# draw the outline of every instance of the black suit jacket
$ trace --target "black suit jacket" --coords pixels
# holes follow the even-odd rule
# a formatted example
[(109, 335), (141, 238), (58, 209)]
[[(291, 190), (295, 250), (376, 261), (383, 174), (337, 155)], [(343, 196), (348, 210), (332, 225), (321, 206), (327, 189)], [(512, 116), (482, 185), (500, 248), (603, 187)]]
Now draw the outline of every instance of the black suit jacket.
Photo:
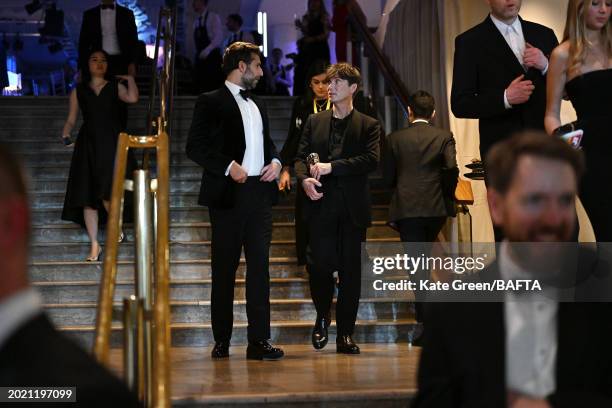
[[(320, 181), (323, 185), (323, 195), (328, 187), (332, 177), (337, 179), (337, 188), (341, 188), (349, 205), (349, 209), (353, 223), (358, 226), (367, 227), (371, 225), (371, 203), (368, 174), (376, 170), (378, 165), (380, 153), (379, 144), (381, 129), (378, 121), (354, 110), (343, 140), (341, 158), (331, 161), (332, 173), (322, 177)], [(331, 129), (332, 109), (309, 116), (301, 136), (297, 154), (298, 159), (295, 164), (296, 175), (300, 183), (305, 179), (310, 177), (305, 159), (311, 153), (317, 153), (324, 163), (329, 155), (329, 140)], [(314, 202), (308, 199), (304, 216), (309, 217), (314, 208), (325, 209), (327, 202), (324, 195), (323, 199)]]
[[(500, 302), (484, 303), (429, 303), (426, 310), (427, 325), (418, 374), (419, 390), (412, 408), (489, 407), (506, 407), (506, 386), (505, 323), (504, 304)], [(557, 354), (555, 374), (556, 391), (546, 399), (556, 408), (595, 407), (612, 407), (612, 349), (608, 346), (612, 333), (612, 303), (559, 303), (557, 318)], [(482, 272), (487, 282), (500, 276), (496, 262)]]
[[(239, 107), (228, 87), (224, 85), (215, 91), (200, 95), (197, 99), (186, 146), (186, 154), (192, 160), (203, 167), (203, 173), (199, 198), (199, 204), (208, 206), (212, 208), (232, 208), (234, 204), (234, 189), (236, 184), (230, 176), (225, 175), (227, 168), (232, 161), (242, 163), (246, 147), (245, 140), (245, 132)], [(279, 159), (276, 148), (270, 136), (270, 127), (266, 108), (262, 101), (252, 97), (261, 114), (263, 125), (264, 159), (265, 166), (274, 158)], [(274, 205), (278, 200), (278, 184), (270, 181), (270, 202)]]
[(383, 153), (383, 174), (386, 184), (394, 189), (389, 210), (389, 221), (396, 221), (404, 218), (417, 217), (455, 216), (456, 212), (454, 202), (454, 192), (457, 182), (458, 171), (456, 157), (455, 141), (452, 133), (423, 122), (415, 122), (407, 128), (395, 132), (387, 136)]
[[(515, 132), (530, 128), (535, 129), (543, 129), (546, 100), (546, 76), (536, 69), (531, 68), (526, 72), (489, 16), (483, 22), (458, 36), (455, 41), (455, 49), (451, 105), (452, 111), (457, 118), (479, 119), (481, 157), (484, 161), (486, 153), (494, 143), (509, 136)], [(557, 38), (552, 30), (544, 26), (520, 19), (525, 41), (538, 48), (548, 57), (558, 44)], [(515, 106), (507, 110), (504, 104), (504, 92), (511, 82), (521, 74), (525, 74), (525, 78), (532, 81), (536, 88), (527, 103)]]
[[(79, 39), (79, 67), (82, 68), (87, 64), (87, 58), (92, 51), (102, 49), (102, 32), (100, 14), (101, 9), (100, 5), (84, 11)], [(132, 10), (115, 4), (116, 10), (116, 28), (121, 55), (125, 57), (129, 63), (136, 63), (137, 59), (137, 45), (138, 41), (137, 30), (134, 16)]]
[(140, 405), (135, 395), (130, 392), (125, 384), (100, 365), (88, 354), (78, 346), (55, 330), (46, 315), (41, 313), (18, 329), (0, 348), (0, 385), (6, 387), (76, 387), (77, 403), (66, 403), (65, 406), (106, 408), (111, 407), (139, 407)]

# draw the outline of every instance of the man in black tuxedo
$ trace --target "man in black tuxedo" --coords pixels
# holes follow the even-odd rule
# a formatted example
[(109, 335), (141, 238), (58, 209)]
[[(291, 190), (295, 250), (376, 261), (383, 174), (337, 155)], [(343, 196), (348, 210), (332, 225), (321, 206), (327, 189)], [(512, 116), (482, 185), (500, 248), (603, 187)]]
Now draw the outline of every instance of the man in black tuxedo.
[(214, 90), (218, 88), (223, 84), (224, 78), (222, 67), (222, 61), (223, 31), (219, 15), (209, 10), (208, 6), (209, 0), (193, 0), (193, 9), (195, 13), (195, 18), (193, 26), (194, 45), (196, 51), (194, 61), (194, 78), (197, 94)]
[(235, 277), (243, 245), (247, 264), (246, 291), (248, 326), (248, 338), (247, 359), (274, 360), (282, 358), (283, 350), (270, 346), (269, 255), (272, 227), (271, 206), (278, 202), (278, 187), (276, 182), (281, 170), (279, 156), (270, 135), (270, 126), (265, 105), (249, 93), (263, 75), (259, 48), (252, 43), (236, 42), (226, 49), (222, 66), (227, 77), (224, 85), (217, 90), (200, 95), (196, 104), (186, 147), (187, 156), (204, 168), (198, 204), (209, 206), (212, 231), (211, 245), (212, 279), (211, 312), (215, 345), (212, 352), (212, 358), (228, 358), (233, 322), (233, 305)]
[[(376, 170), (379, 159), (379, 143), (381, 128), (377, 120), (353, 110), (353, 96), (359, 87), (361, 80), (359, 71), (348, 63), (332, 65), (327, 72), (327, 78), (330, 82), (328, 93), (334, 108), (309, 116), (300, 139), (295, 167), (297, 177), (309, 199), (304, 212), (309, 225), (309, 253), (308, 265), (311, 293), (317, 312), (317, 317), (312, 335), (313, 346), (317, 349), (323, 348), (327, 343), (335, 281), (332, 274), (336, 269), (339, 273), (339, 286), (336, 310), (337, 330), (336, 349), (338, 353), (359, 354), (360, 350), (352, 339), (359, 303), (361, 284), (361, 243), (365, 241), (367, 228), (371, 225), (370, 196), (368, 174)], [(313, 154), (318, 155), (319, 163), (306, 159)]]
[(553, 31), (547, 27), (521, 19), (518, 14), (523, 0), (487, 0), (491, 10), (490, 15), (481, 23), (458, 36), (455, 41), (455, 49), (451, 105), (452, 111), (457, 118), (479, 119), (480, 143), (480, 153), (483, 160), (492, 145), (518, 131), (526, 129), (544, 129), (543, 124), (546, 100), (546, 75), (548, 68), (548, 58), (558, 42)]
[(30, 217), (25, 182), (18, 161), (4, 147), (0, 146), (0, 228), (0, 336), (0, 386), (13, 388), (32, 387), (76, 387), (76, 403), (65, 404), (80, 407), (140, 407), (136, 396), (132, 394), (122, 382), (100, 365), (82, 349), (55, 329), (41, 307), (42, 301), (39, 294), (29, 285), (27, 275)]
[(133, 12), (128, 8), (117, 5), (114, 0), (102, 0), (101, 4), (85, 11), (83, 15), (79, 41), (79, 68), (86, 66), (88, 57), (92, 51), (102, 49), (108, 53), (110, 57), (108, 63), (108, 75), (111, 77), (128, 74), (135, 77), (138, 45), (137, 29)]
[[(541, 407), (612, 407), (612, 353), (608, 342), (612, 335), (612, 303), (581, 302), (565, 303), (555, 300), (554, 291), (543, 296), (535, 292), (508, 291), (500, 294), (502, 301), (483, 303), (431, 303), (426, 310), (428, 324), (418, 372), (419, 391), (413, 407)], [(540, 132), (531, 132), (507, 139), (492, 148), (487, 157), (489, 168), (487, 173), (489, 205), (494, 222), (503, 229), (506, 239), (497, 252), (497, 260), (478, 275), (485, 281), (536, 278), (544, 281), (564, 266), (562, 252), (552, 257), (551, 246), (537, 246), (534, 242), (568, 242), (571, 238), (575, 221), (575, 198), (580, 177), (584, 169), (584, 159), (564, 142)], [(520, 248), (512, 242), (530, 243)]]
[[(454, 194), (457, 183), (458, 171), (456, 157), (455, 141), (451, 132), (432, 126), (431, 122), (435, 115), (435, 102), (433, 97), (425, 91), (418, 91), (411, 95), (408, 108), (410, 126), (389, 135), (386, 140), (383, 156), (383, 176), (387, 185), (393, 188), (389, 211), (389, 224), (399, 231), (402, 242), (424, 243), (434, 242), (449, 216), (453, 218), (456, 214)], [(417, 322), (423, 323), (423, 305), (420, 292), (416, 291), (415, 309)], [(419, 278), (427, 279), (429, 271), (423, 271)]]

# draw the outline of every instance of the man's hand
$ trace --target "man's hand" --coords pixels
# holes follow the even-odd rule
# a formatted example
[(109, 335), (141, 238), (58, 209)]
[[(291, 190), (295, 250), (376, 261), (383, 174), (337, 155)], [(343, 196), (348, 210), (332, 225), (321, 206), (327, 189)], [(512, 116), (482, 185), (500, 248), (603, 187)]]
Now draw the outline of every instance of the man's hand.
[(530, 68), (534, 68), (542, 72), (548, 65), (548, 60), (541, 50), (526, 42), (526, 48), (523, 55), (523, 63), (526, 67)]
[(321, 176), (329, 174), (332, 172), (332, 168), (331, 163), (317, 163), (317, 164), (310, 166), (310, 172), (311, 176), (317, 180), (319, 180)]
[(511, 105), (517, 105), (525, 103), (528, 101), (535, 88), (531, 80), (524, 80), (524, 75), (520, 75), (520, 76), (513, 80), (506, 90), (506, 97), (508, 101)]
[(235, 163), (232, 163), (230, 167), (229, 174), (234, 181), (238, 183), (245, 183), (247, 179), (248, 175), (247, 171), (240, 165), (238, 163), (234, 162)]
[(288, 167), (284, 167), (280, 174), (279, 186), (279, 190), (285, 190), (289, 191), (291, 188), (291, 178), (290, 173)]
[(323, 193), (317, 192), (315, 186), (320, 187), (323, 185), (319, 181), (314, 178), (308, 178), (302, 181), (302, 185), (307, 195), (311, 200), (316, 201), (323, 197)]
[(265, 182), (270, 182), (276, 180), (276, 179), (279, 175), (281, 169), (281, 165), (276, 161), (273, 161), (268, 165), (263, 168), (261, 172), (261, 176), (260, 181)]
[(510, 390), (507, 394), (507, 408), (552, 408), (550, 404), (544, 399), (531, 398), (515, 392)]

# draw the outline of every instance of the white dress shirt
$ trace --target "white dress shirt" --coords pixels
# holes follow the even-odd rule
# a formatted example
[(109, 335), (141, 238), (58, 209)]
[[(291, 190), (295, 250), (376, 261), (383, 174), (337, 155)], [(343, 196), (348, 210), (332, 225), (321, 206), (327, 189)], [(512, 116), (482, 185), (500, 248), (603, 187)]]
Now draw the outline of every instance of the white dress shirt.
[(41, 306), (42, 302), (39, 294), (32, 287), (17, 293), (0, 303), (0, 350), (4, 344), (21, 326), (41, 312)]
[[(239, 94), (243, 88), (229, 81), (225, 81), (225, 85), (230, 91), (234, 97), (240, 110), (245, 134), (245, 153), (241, 165), (247, 172), (249, 176), (257, 176), (261, 175), (262, 169), (265, 165), (264, 160), (263, 121), (260, 110), (251, 98), (245, 99)], [(233, 160), (225, 171), (227, 176), (231, 167), (234, 162)], [(271, 159), (276, 162), (280, 164), (279, 159)]]
[[(496, 18), (491, 13), (490, 17), (493, 22), (504, 38), (520, 64), (524, 67), (523, 61), (523, 57), (526, 47), (526, 42), (524, 36), (520, 19), (517, 17), (512, 24), (509, 25), (502, 21)], [(507, 110), (512, 108), (512, 107), (507, 98), (506, 91), (504, 91), (504, 104)], [(542, 71), (542, 75), (546, 75), (548, 68), (548, 63)]]
[(102, 35), (102, 48), (110, 55), (117, 55), (121, 53), (118, 38), (116, 26), (116, 9), (117, 5), (112, 9), (101, 9), (100, 12)]
[[(534, 398), (545, 398), (554, 392), (556, 387), (555, 373), (557, 350), (557, 322), (558, 302), (550, 298), (546, 298), (540, 294), (526, 293), (516, 294), (507, 291), (504, 305), (505, 337), (506, 389)], [(508, 251), (509, 243), (505, 240), (501, 246), (499, 261), (500, 274), (503, 279), (528, 279), (534, 275), (527, 273), (511, 259)]]
[[(196, 15), (194, 20), (193, 27), (194, 30), (202, 25), (203, 25), (206, 20), (206, 30), (211, 43), (204, 49), (206, 55), (210, 54), (215, 48), (219, 48), (223, 45), (224, 37), (221, 20), (218, 14), (205, 9), (200, 15)], [(205, 18), (208, 11), (208, 19)]]

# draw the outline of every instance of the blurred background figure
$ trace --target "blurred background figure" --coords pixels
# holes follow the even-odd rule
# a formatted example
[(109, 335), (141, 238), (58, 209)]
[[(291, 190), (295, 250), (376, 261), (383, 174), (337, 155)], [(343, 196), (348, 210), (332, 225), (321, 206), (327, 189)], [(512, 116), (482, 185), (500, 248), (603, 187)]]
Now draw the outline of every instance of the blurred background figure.
[(295, 21), (296, 27), (300, 30), (302, 37), (297, 41), (298, 55), (296, 62), (294, 81), (294, 95), (303, 95), (308, 84), (305, 78), (311, 64), (318, 60), (330, 61), (330, 51), (328, 43), (328, 39), (331, 27), (330, 21), (330, 17), (324, 5), (322, 0), (309, 0), (307, 13), (300, 19)]
[(562, 125), (560, 117), (562, 99), (567, 95), (577, 112), (578, 120), (574, 127), (583, 131), (582, 148), (585, 154), (588, 165), (580, 191), (580, 197), (593, 227), (597, 241), (612, 242), (612, 187), (612, 177), (609, 170), (609, 161), (612, 154), (612, 145), (609, 139), (610, 125), (610, 113), (612, 109), (612, 27), (611, 19), (612, 5), (606, 1), (596, 2), (580, 0), (569, 0), (563, 43), (553, 50), (548, 73), (548, 93), (545, 126), (548, 134), (568, 132), (558, 128)]
[[(308, 73), (309, 85), (305, 94), (294, 101), (288, 135), (280, 153), (283, 166), (280, 177), (279, 190), (287, 192), (291, 189), (291, 174), (293, 170), (302, 131), (308, 117), (312, 114), (331, 109), (332, 105), (328, 95), (328, 82), (326, 78), (326, 72), (329, 62), (320, 60), (312, 64)], [(306, 265), (306, 250), (308, 242), (308, 230), (303, 211), (306, 197), (300, 183), (296, 185), (295, 218), (295, 230), (297, 265)]]
[(58, 332), (42, 309), (42, 297), (29, 285), (28, 274), (30, 227), (30, 213), (24, 176), (16, 159), (6, 148), (0, 145), (0, 230), (0, 334), (0, 384), (4, 387), (52, 387), (76, 387), (77, 403), (67, 404), (82, 407), (136, 407), (140, 405), (135, 395), (131, 394), (123, 383), (100, 365), (82, 349)]
[(213, 12), (208, 10), (208, 0), (193, 0), (193, 9), (196, 15), (193, 27), (194, 42), (196, 50), (194, 61), (195, 68), (194, 73), (195, 92), (198, 94), (214, 90), (220, 87), (224, 81), (224, 77), (222, 71), (222, 52), (221, 48), (223, 41), (223, 31), (219, 15)]
[[(112, 78), (107, 75), (107, 54), (102, 50), (92, 52), (89, 57), (87, 67), (83, 69), (83, 77), (81, 83), (71, 92), (69, 114), (63, 129), (62, 137), (66, 145), (71, 144), (70, 133), (75, 125), (80, 107), (82, 113), (83, 121), (73, 152), (62, 215), (63, 220), (75, 222), (86, 228), (91, 243), (90, 254), (85, 261), (98, 261), (102, 250), (97, 237), (99, 222), (105, 219), (109, 210), (116, 150), (119, 133), (126, 130), (121, 121), (120, 102), (133, 104), (138, 101), (139, 94), (133, 77), (120, 75)], [(131, 175), (137, 164), (131, 150), (126, 174)], [(127, 80), (127, 86), (122, 85), (119, 80)], [(123, 232), (119, 240), (123, 240)], [(99, 216), (102, 211), (103, 217)]]
[(278, 96), (289, 96), (290, 92), (289, 90), (293, 85), (290, 71), (294, 69), (294, 64), (282, 65), (282, 61), (284, 56), (283, 51), (279, 48), (275, 48), (272, 50), (271, 57), (267, 63), (269, 76), (268, 85), (268, 94)]
[(228, 47), (235, 42), (247, 42), (254, 43), (255, 39), (253, 35), (250, 31), (242, 31), (243, 22), (243, 18), (238, 14), (230, 14), (226, 20), (226, 27), (229, 33), (229, 35), (225, 41), (224, 45), (224, 49)]
[(81, 71), (87, 66), (89, 56), (93, 50), (103, 50), (109, 55), (108, 62), (108, 74), (112, 76), (128, 74), (135, 77), (136, 71), (137, 45), (138, 40), (136, 24), (133, 12), (128, 8), (117, 5), (114, 0), (102, 0), (101, 4), (85, 11), (83, 15), (79, 41), (79, 67)]

